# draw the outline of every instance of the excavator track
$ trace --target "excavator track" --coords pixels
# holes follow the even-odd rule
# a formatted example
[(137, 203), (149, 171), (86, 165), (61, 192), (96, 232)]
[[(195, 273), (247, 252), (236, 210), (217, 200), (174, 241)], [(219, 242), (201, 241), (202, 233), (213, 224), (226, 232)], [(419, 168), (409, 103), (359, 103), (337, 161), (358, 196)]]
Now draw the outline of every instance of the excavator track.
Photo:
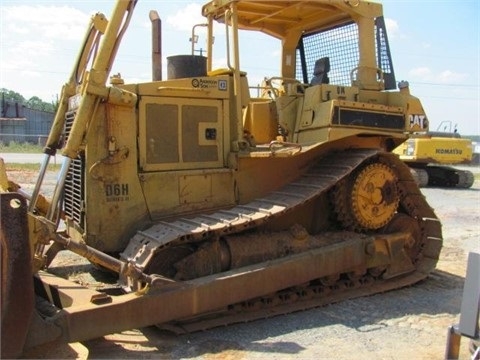
[(440, 165), (427, 165), (423, 167), (412, 167), (411, 170), (412, 174), (416, 179), (419, 187), (425, 187), (429, 186), (433, 187), (458, 188), (462, 188), (466, 189), (471, 187), (475, 181), (474, 174), (470, 171), (457, 169), (453, 167)]
[[(362, 274), (357, 274), (347, 271), (338, 274), (331, 279), (318, 279), (262, 297), (231, 305), (214, 312), (161, 325), (161, 327), (178, 332), (190, 332), (238, 322), (248, 321), (320, 306), (356, 297), (374, 294), (413, 284), (426, 277), (435, 267), (442, 245), (441, 225), (433, 210), (427, 203), (411, 175), (409, 168), (394, 155), (373, 149), (342, 151), (320, 159), (295, 181), (252, 202), (208, 215), (200, 215), (191, 219), (179, 219), (172, 222), (161, 222), (135, 235), (121, 256), (125, 260), (133, 263), (142, 270), (146, 269), (157, 253), (169, 247), (198, 242), (240, 232), (254, 228), (282, 214), (293, 211), (304, 204), (326, 194), (343, 180), (365, 164), (380, 163), (392, 169), (398, 178), (396, 185), (399, 196), (399, 210), (412, 219), (420, 234), (408, 253), (414, 266), (414, 270), (390, 279), (385, 277), (383, 269), (372, 269)], [(366, 235), (352, 232), (343, 232), (350, 239), (360, 238)], [(400, 227), (405, 226), (400, 221)]]

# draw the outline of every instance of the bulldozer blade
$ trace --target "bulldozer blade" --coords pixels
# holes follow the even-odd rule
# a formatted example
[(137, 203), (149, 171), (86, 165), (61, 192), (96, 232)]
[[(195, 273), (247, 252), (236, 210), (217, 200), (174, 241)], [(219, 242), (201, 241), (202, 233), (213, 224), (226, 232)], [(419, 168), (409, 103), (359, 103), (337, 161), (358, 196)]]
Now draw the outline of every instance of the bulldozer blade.
[(26, 340), (34, 309), (34, 292), (30, 249), (28, 238), (27, 206), (25, 198), (16, 193), (0, 193), (0, 219), (1, 263), (1, 358), (13, 358), (21, 355)]

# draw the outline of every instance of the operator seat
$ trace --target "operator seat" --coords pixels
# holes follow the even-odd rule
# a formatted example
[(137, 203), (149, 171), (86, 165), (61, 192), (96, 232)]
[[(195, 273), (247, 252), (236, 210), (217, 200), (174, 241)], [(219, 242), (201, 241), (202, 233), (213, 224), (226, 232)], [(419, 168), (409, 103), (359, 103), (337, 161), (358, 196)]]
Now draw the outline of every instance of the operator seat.
[(330, 64), (329, 57), (325, 57), (318, 59), (315, 63), (313, 77), (309, 85), (329, 84), (328, 72), (330, 71)]

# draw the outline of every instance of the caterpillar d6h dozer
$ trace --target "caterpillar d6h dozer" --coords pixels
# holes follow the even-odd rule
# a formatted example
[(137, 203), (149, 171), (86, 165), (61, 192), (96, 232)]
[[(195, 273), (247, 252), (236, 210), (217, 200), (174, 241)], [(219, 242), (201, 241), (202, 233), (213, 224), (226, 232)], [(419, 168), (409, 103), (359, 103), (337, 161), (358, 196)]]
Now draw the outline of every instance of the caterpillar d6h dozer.
[(411, 169), (413, 175), (420, 187), (432, 186), (445, 187), (470, 188), (474, 182), (474, 175), (471, 171), (455, 168), (454, 165), (467, 164), (471, 164), (473, 153), (473, 145), (470, 139), (461, 137), (459, 133), (456, 131), (434, 131), (423, 133), (414, 134), (405, 142), (392, 151), (397, 154)]
[[(7, 357), (52, 341), (75, 342), (126, 329), (156, 324), (195, 330), (284, 313), (401, 287), (425, 278), (436, 264), (442, 244), (441, 225), (413, 179), (408, 167), (390, 151), (406, 140), (410, 132), (425, 131), (426, 116), (419, 100), (403, 85), (397, 92), (381, 4), (363, 1), (252, 1), (214, 0), (201, 8), (208, 24), (207, 59), (188, 56), (173, 64), (182, 75), (140, 84), (126, 84), (116, 75), (106, 84), (120, 39), (128, 24), (136, 1), (118, 1), (110, 20), (101, 15), (94, 16), (69, 81), (63, 87), (60, 106), (51, 129), (37, 183), (28, 203), (16, 192), (2, 194), (2, 296), (2, 350)], [(259, 31), (279, 39), (282, 49), (280, 75), (265, 80), (258, 97), (251, 96), (246, 72), (240, 66), (239, 31)], [(76, 252), (97, 266), (118, 273), (121, 295), (81, 286), (51, 274), (48, 266), (59, 250)], [(47, 205), (40, 194), (49, 158), (59, 150), (64, 157), (56, 187)], [(219, 22), (227, 40), (227, 69), (213, 69), (213, 22)]]

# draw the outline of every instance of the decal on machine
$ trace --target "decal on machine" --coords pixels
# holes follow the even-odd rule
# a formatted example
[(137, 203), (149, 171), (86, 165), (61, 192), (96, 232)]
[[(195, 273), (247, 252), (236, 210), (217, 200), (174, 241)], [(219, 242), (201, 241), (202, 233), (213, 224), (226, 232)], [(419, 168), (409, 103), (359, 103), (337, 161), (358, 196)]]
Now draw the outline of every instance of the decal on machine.
[(128, 183), (114, 183), (112, 184), (106, 184), (105, 187), (105, 191), (106, 201), (109, 202), (115, 202), (128, 201), (129, 199), (129, 188)]
[(227, 81), (225, 80), (219, 80), (200, 78), (196, 78), (192, 79), (191, 83), (194, 88), (217, 88), (218, 90), (225, 91), (227, 90)]
[(424, 129), (428, 128), (428, 121), (425, 115), (414, 114), (410, 114), (409, 117), (410, 128), (419, 128)]

